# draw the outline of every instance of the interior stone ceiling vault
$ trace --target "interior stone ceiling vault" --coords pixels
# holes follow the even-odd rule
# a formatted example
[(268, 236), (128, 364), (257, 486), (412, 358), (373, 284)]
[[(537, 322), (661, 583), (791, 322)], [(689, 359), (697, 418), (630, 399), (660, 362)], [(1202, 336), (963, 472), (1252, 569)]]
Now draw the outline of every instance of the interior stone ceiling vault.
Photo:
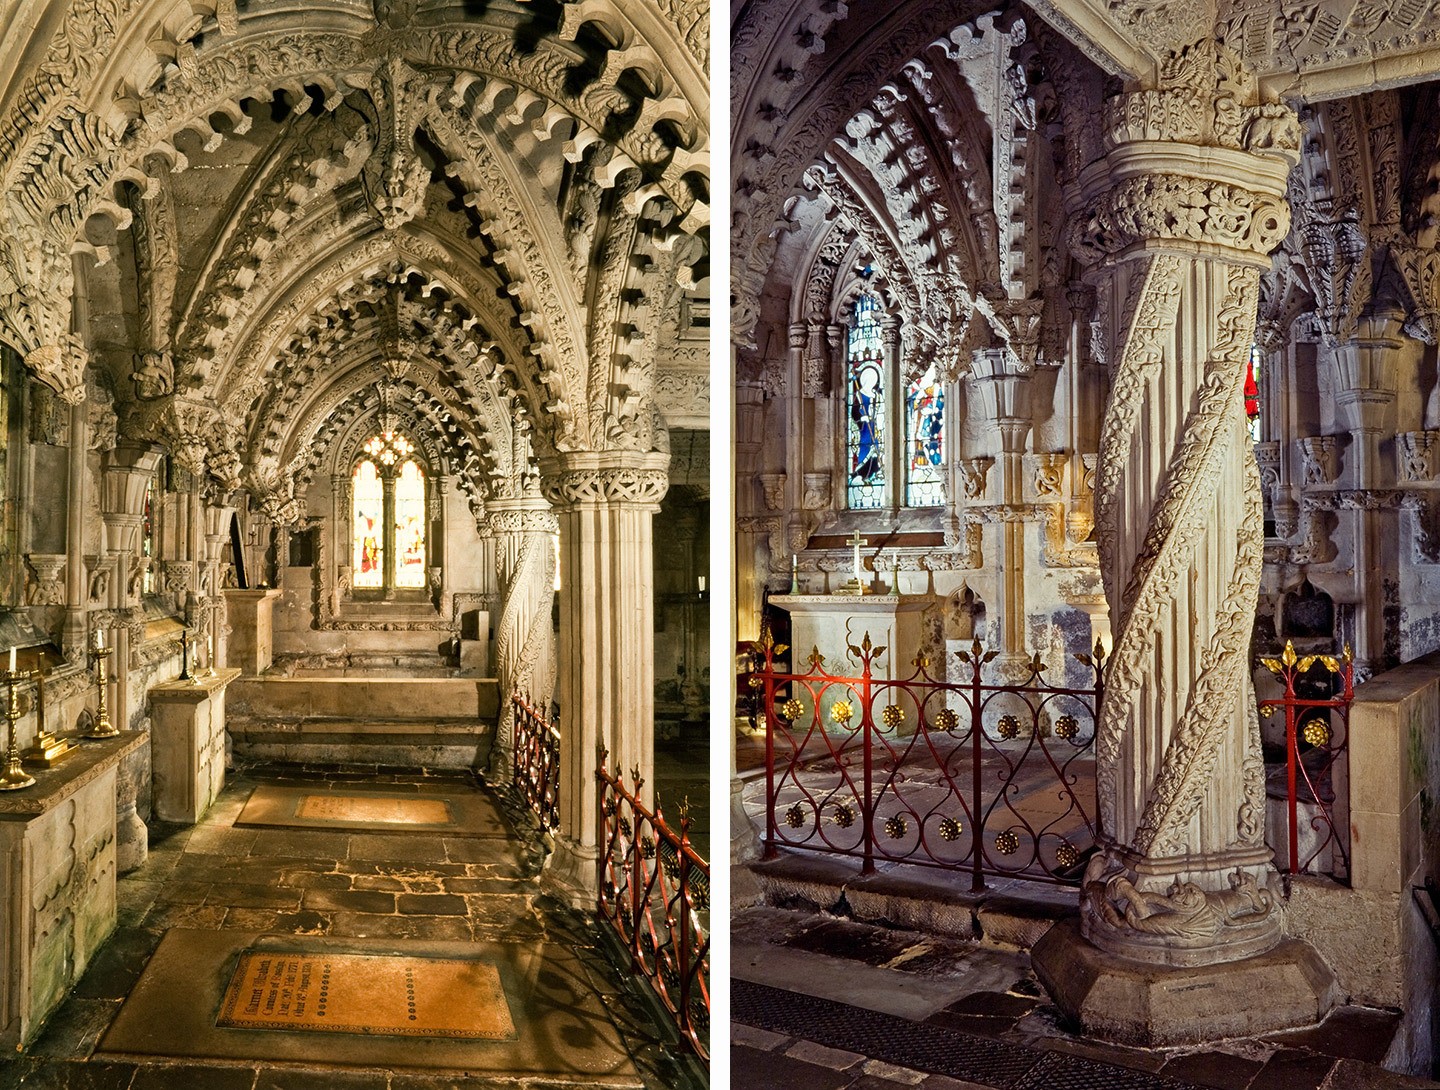
[(339, 410), (377, 412), (384, 383), (396, 383), (416, 420), (433, 427), (446, 464), (479, 493), (527, 467), (513, 462), (553, 452), (663, 447), (664, 418), (656, 395), (668, 369), (695, 370), (704, 333), (680, 321), (708, 297), (708, 8), (699, 0), (581, 0), (569, 3), (330, 0), (286, 7), (221, 0), (106, 0), (92, 4), (19, 0), (0, 9), (0, 330), (40, 379), (71, 401), (104, 391), (130, 433), (246, 459), (252, 476), (312, 474), (338, 432), (329, 418)]

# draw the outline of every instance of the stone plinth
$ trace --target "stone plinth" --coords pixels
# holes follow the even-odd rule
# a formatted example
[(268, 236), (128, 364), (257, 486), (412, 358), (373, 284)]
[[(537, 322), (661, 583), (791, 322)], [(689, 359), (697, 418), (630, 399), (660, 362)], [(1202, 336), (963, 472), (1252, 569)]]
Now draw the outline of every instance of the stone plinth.
[(225, 771), (225, 689), (241, 672), (237, 668), (218, 670), (213, 677), (162, 684), (151, 688), (153, 803), (155, 814), (165, 821), (192, 823), (198, 821), (223, 786)]
[(35, 786), (0, 796), (0, 983), (0, 1048), (11, 1050), (26, 1043), (86, 969), (92, 956), (116, 924), (116, 771), (122, 760), (145, 744), (145, 734), (126, 731), (114, 739), (89, 743), (53, 769), (37, 769)]
[[(860, 664), (848, 654), (848, 645), (859, 646), (868, 633), (872, 645), (887, 649), (872, 662), (872, 677), (877, 680), (907, 679), (914, 671), (912, 660), (922, 647), (922, 611), (936, 603), (930, 595), (775, 595), (768, 601), (791, 614), (791, 669), (800, 674), (810, 669), (807, 659), (814, 648), (825, 658), (823, 669), (834, 676), (860, 676)], [(845, 696), (845, 690), (831, 686), (820, 699), (822, 722), (830, 723), (830, 705)], [(918, 722), (916, 709), (904, 700), (886, 698), (883, 703), (895, 702), (905, 706), (905, 724)]]
[(272, 617), (274, 601), (282, 594), (278, 589), (239, 590), (230, 589), (225, 591), (228, 624), (230, 628), (225, 665), (238, 668), (246, 675), (259, 675), (269, 668), (273, 660), (273, 630)]
[(1343, 997), (1333, 973), (1315, 950), (1305, 942), (1288, 938), (1264, 953), (1240, 960), (1191, 968), (1171, 968), (1131, 961), (1098, 949), (1082, 937), (1078, 920), (1066, 920), (1054, 926), (1032, 949), (1032, 965), (1039, 980), (1065, 1014), (1090, 1035), (1145, 1048), (1186, 1045), (1234, 1037), (1246, 1037), (1318, 1023)]

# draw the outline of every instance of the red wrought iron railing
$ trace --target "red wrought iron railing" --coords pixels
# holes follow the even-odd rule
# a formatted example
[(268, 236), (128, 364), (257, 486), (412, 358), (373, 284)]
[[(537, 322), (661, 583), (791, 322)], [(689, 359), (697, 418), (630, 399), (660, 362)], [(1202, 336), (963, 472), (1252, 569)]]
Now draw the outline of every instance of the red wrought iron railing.
[(857, 676), (828, 673), (818, 650), (811, 654), (807, 673), (790, 673), (777, 668), (775, 658), (786, 651), (766, 634), (754, 647), (757, 669), (748, 686), (762, 692), (766, 727), (766, 857), (788, 848), (859, 857), (866, 873), (882, 860), (970, 872), (974, 891), (984, 889), (986, 877), (1022, 877), (1077, 886), (1098, 832), (1093, 753), (1094, 725), (1103, 685), (1103, 650), (1077, 657), (1093, 671), (1093, 686), (1069, 687), (1045, 681), (1046, 666), (1035, 655), (1017, 681), (985, 681), (984, 668), (997, 656), (976, 641), (970, 650), (957, 652), (962, 678), (953, 682), (932, 677), (925, 657), (913, 659), (914, 673), (900, 681), (874, 676), (874, 662), (886, 651), (866, 638), (848, 651), (860, 667)]
[(1348, 797), (1338, 796), (1345, 789), (1343, 760), (1348, 752), (1350, 707), (1354, 696), (1353, 661), (1348, 645), (1339, 658), (1327, 655), (1297, 655), (1292, 642), (1288, 640), (1280, 658), (1260, 658), (1284, 687), (1282, 697), (1258, 700), (1260, 715), (1269, 717), (1279, 710), (1285, 715), (1285, 795), (1286, 844), (1275, 846), (1278, 864), (1287, 875), (1320, 870), (1344, 881), (1349, 877), (1348, 819), (1337, 817), (1337, 805), (1348, 805)]
[(638, 769), (632, 772), (632, 787), (626, 788), (622, 777), (606, 770), (607, 754), (603, 747), (598, 752), (597, 787), (599, 843), (597, 911), (629, 954), (632, 971), (647, 981), (656, 1000), (672, 1018), (681, 1041), (703, 1059), (709, 1058), (709, 961), (708, 916), (710, 901), (709, 865), (692, 847), (689, 840), (690, 819), (682, 807), (679, 830), (672, 829), (657, 806), (652, 810), (638, 797), (643, 785)]
[(513, 788), (535, 816), (542, 832), (558, 827), (559, 755), (560, 734), (556, 724), (548, 719), (518, 691), (512, 694), (514, 758), (512, 776)]

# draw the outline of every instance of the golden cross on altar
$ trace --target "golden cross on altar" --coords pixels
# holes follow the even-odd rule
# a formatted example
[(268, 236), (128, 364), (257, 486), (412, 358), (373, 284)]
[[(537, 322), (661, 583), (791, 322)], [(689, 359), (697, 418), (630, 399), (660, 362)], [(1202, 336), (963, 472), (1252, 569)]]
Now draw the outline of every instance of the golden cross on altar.
[(860, 547), (868, 543), (862, 536), (857, 528), (851, 538), (847, 540), (847, 544), (851, 544), (853, 551), (854, 579), (857, 586), (863, 585), (861, 573)]

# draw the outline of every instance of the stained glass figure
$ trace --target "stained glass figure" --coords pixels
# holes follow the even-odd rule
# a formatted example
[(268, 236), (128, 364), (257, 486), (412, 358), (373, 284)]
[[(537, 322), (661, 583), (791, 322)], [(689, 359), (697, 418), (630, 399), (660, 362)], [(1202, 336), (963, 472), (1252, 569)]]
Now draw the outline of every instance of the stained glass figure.
[(942, 385), (936, 381), (933, 366), (925, 375), (908, 385), (906, 397), (906, 448), (908, 453), (906, 472), (906, 505), (916, 507), (941, 506), (944, 501), (942, 482), (944, 393)]
[(426, 567), (425, 528), (426, 510), (424, 473), (414, 460), (406, 460), (396, 480), (395, 493), (395, 545), (397, 560), (394, 585), (399, 588), (423, 588), (426, 584)]
[(847, 441), (848, 463), (847, 501), (850, 508), (871, 509), (883, 506), (885, 489), (884, 426), (885, 413), (883, 361), (879, 301), (872, 295), (866, 294), (857, 298), (850, 326), (847, 347), (849, 418)]
[(1249, 434), (1252, 442), (1261, 442), (1260, 413), (1260, 393), (1259, 380), (1261, 356), (1259, 345), (1252, 345), (1250, 352), (1244, 388), (1245, 409)]
[(352, 483), (353, 501), (352, 530), (353, 551), (352, 568), (352, 587), (359, 589), (377, 589), (383, 586), (384, 567), (383, 524), (384, 490), (382, 481), (374, 462), (366, 458), (356, 467)]

